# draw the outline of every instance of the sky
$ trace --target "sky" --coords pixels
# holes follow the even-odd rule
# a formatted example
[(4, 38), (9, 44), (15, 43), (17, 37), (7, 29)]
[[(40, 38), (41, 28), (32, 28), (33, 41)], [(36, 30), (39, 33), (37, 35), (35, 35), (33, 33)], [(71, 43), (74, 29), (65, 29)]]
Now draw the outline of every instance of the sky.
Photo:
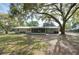
[(8, 3), (0, 3), (0, 13), (8, 13), (10, 4)]

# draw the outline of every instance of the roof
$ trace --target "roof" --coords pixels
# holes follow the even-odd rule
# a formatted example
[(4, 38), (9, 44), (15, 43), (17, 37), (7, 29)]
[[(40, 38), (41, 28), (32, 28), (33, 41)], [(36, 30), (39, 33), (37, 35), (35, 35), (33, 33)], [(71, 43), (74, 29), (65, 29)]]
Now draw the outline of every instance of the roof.
[(50, 27), (52, 26), (48, 27), (39, 27), (33, 26), (31, 27), (13, 27), (16, 28), (21, 28), (19, 29), (23, 28), (21, 29), (26, 28), (60, 28), (56, 26)]
[(51, 22), (49, 23), (45, 23), (44, 22), (43, 27), (51, 26), (55, 26), (55, 24)]

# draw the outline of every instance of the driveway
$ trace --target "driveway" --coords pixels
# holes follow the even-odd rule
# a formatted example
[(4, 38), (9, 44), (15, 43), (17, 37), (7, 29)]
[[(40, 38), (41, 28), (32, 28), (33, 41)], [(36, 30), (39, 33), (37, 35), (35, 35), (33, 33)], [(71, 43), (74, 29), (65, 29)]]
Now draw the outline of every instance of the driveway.
[(79, 33), (67, 32), (65, 33), (68, 35), (70, 35), (79, 36)]

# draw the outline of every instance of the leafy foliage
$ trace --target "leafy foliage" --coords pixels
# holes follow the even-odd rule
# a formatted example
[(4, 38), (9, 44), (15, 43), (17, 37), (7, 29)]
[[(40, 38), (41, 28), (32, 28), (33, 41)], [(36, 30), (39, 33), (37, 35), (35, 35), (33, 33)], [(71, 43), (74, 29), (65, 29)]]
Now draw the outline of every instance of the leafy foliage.
[[(13, 4), (15, 5), (11, 7), (17, 7), (16, 8), (16, 10), (12, 10), (12, 8), (11, 9), (14, 13), (11, 12), (12, 15), (14, 16), (14, 15), (18, 16), (19, 13), (20, 17), (23, 17), (24, 19), (25, 20), (29, 18), (32, 19), (35, 17), (35, 18), (43, 20), (50, 20), (48, 21), (52, 20), (58, 23), (60, 27), (61, 34), (65, 34), (65, 27), (66, 23), (78, 9), (79, 9), (78, 4), (74, 3), (65, 3), (67, 4), (59, 3), (27, 3), (23, 4)], [(20, 8), (18, 7), (21, 6)], [(18, 13), (17, 11), (18, 9)], [(28, 6), (29, 6), (29, 7), (28, 8)], [(16, 13), (15, 14), (15, 12), (16, 12)]]

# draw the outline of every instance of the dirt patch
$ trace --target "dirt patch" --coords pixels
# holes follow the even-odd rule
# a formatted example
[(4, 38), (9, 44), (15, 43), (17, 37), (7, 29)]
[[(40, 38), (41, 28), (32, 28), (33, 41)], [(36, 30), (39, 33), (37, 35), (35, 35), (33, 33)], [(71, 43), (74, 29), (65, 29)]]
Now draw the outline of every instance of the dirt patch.
[(50, 55), (75, 55), (79, 54), (79, 50), (78, 52), (79, 48), (78, 49), (79, 45), (79, 37), (76, 35), (65, 35), (64, 37), (64, 35), (50, 34), (48, 35), (33, 35), (30, 37), (34, 38), (38, 38), (42, 40), (43, 40), (49, 44), (47, 51), (47, 54)]

